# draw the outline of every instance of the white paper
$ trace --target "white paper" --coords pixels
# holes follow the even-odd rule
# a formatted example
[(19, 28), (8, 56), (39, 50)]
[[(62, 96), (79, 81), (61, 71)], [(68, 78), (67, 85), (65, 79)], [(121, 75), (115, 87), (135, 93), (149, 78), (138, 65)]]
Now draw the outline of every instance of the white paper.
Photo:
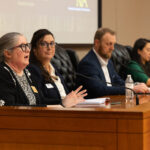
[(98, 105), (103, 104), (107, 101), (105, 100), (108, 99), (106, 100), (111, 99), (107, 97), (107, 98), (99, 98), (91, 99), (87, 99), (83, 102), (76, 104), (79, 105)]

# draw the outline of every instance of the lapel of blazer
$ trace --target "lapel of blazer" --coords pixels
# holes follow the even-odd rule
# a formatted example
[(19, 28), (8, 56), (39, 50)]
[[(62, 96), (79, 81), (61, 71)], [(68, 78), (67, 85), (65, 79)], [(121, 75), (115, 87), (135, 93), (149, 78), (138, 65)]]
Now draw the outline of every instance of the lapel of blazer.
[(114, 66), (113, 68), (113, 64), (111, 60), (109, 60), (108, 63), (108, 71), (110, 76), (111, 82), (113, 82), (115, 77), (114, 70), (115, 72)]
[(104, 75), (101, 65), (96, 55), (92, 49), (90, 53), (92, 54), (90, 54), (91, 56), (91, 61), (95, 63), (94, 64), (97, 68), (100, 74), (100, 76), (101, 80), (102, 80), (106, 81)]

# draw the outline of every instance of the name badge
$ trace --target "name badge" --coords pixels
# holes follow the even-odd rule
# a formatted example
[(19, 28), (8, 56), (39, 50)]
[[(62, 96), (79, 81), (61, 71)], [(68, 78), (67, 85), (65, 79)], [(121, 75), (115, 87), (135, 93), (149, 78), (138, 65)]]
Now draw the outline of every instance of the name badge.
[(48, 83), (49, 84), (45, 84), (47, 88), (54, 88), (52, 84)]
[(32, 89), (34, 93), (38, 93), (38, 92), (35, 86), (31, 86)]

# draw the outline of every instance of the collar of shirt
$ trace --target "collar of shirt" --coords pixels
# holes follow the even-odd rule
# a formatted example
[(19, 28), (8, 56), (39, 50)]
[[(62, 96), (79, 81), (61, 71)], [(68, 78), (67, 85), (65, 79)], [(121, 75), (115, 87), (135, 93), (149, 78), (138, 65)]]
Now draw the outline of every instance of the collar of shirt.
[(61, 99), (64, 99), (66, 95), (66, 94), (63, 84), (62, 85), (60, 77), (55, 74), (55, 69), (50, 62), (51, 72), (51, 76), (55, 83), (55, 85), (56, 85), (60, 95)]
[(107, 66), (108, 64), (108, 60), (110, 59), (105, 60), (96, 52), (94, 48), (93, 49), (93, 50), (97, 57), (102, 67), (103, 66)]
[(55, 74), (55, 70), (51, 63), (50, 64), (51, 71), (50, 76), (51, 76), (53, 80), (58, 80), (58, 76)]
[(51, 74), (53, 76), (57, 76), (55, 74), (55, 70), (51, 63), (50, 62)]
[(111, 81), (109, 73), (107, 66), (108, 64), (108, 60), (105, 60), (100, 56), (99, 55), (95, 50), (93, 47), (93, 50), (97, 57), (99, 61), (99, 62), (101, 65), (104, 75), (107, 85), (107, 86), (111, 86), (110, 82), (111, 84)]

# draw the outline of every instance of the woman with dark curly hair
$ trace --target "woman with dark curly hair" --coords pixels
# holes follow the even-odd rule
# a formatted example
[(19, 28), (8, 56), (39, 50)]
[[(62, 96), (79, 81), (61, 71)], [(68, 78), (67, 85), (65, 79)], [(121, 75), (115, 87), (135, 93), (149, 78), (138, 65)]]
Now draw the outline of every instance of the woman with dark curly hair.
[[(34, 33), (31, 42), (30, 62), (30, 64), (28, 67), (28, 68), (31, 73), (31, 77), (35, 80), (36, 80), (37, 86), (41, 89), (42, 95), (48, 99), (47, 103), (55, 104), (59, 104), (61, 101), (62, 100), (70, 95), (73, 91), (72, 92), (68, 94), (68, 91), (66, 87), (63, 79), (60, 74), (56, 71), (55, 67), (51, 64), (51, 60), (55, 54), (55, 41), (54, 37), (52, 33), (46, 29), (40, 29)], [(56, 99), (53, 101), (51, 101), (51, 98)], [(85, 91), (86, 90), (81, 91), (84, 93)], [(82, 86), (78, 88), (81, 89)], [(86, 94), (84, 95), (83, 93), (84, 97)]]

